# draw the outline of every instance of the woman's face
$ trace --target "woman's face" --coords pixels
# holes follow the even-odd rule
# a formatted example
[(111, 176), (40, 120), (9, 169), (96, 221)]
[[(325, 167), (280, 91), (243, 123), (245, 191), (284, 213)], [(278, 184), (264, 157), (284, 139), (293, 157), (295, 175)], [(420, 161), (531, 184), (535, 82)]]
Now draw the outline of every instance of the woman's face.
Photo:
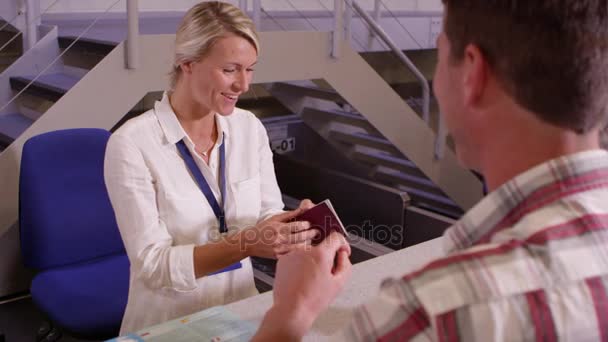
[(249, 41), (237, 35), (229, 34), (217, 41), (211, 48), (208, 54), (199, 61), (182, 64), (182, 75), (190, 92), (193, 101), (203, 111), (225, 115), (230, 115), (233, 111), (240, 95), (248, 91), (253, 74), (253, 67), (257, 61), (257, 51)]

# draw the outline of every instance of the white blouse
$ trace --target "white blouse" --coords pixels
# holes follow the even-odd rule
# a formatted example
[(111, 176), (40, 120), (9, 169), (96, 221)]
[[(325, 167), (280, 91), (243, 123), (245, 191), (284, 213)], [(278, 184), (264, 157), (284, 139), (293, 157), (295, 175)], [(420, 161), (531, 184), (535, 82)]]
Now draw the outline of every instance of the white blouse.
[(174, 113), (166, 93), (153, 109), (129, 121), (113, 134), (108, 142), (105, 159), (105, 181), (123, 241), (131, 264), (128, 302), (121, 328), (121, 335), (213, 306), (222, 305), (257, 294), (250, 259), (244, 259), (240, 269), (195, 279), (193, 260), (194, 246), (204, 244), (219, 234), (219, 223), (209, 204), (188, 169), (175, 144), (183, 139), (219, 202), (222, 203), (218, 182), (218, 147), (223, 134), (226, 152), (226, 194), (225, 213), (228, 229), (243, 229), (282, 211), (283, 204), (276, 180), (271, 152), (265, 128), (252, 113), (238, 108), (229, 116), (216, 115), (219, 139), (211, 153), (209, 167), (194, 150), (194, 145), (181, 126)]

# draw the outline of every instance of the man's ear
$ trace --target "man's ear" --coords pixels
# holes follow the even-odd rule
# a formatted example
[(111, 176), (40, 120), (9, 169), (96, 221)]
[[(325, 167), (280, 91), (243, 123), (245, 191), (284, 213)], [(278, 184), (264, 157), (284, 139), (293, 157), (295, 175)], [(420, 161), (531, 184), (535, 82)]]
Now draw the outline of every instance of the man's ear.
[(484, 55), (476, 45), (470, 44), (465, 47), (463, 66), (463, 86), (464, 104), (468, 106), (475, 106), (484, 94), (488, 83), (488, 78), (489, 66)]

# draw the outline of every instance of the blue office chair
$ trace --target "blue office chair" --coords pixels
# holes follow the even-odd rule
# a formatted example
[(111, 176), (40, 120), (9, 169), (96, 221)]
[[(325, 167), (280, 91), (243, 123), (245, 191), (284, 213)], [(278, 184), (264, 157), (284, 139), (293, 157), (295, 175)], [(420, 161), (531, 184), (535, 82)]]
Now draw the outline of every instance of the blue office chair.
[(41, 134), (28, 140), (23, 147), (19, 189), (19, 210), (21, 249), (26, 266), (37, 271), (30, 288), (33, 301), (41, 311), (45, 313), (54, 326), (79, 338), (104, 339), (117, 336), (127, 301), (129, 281), (129, 264), (105, 186), (103, 172), (105, 149), (110, 133), (100, 129), (68, 129)]

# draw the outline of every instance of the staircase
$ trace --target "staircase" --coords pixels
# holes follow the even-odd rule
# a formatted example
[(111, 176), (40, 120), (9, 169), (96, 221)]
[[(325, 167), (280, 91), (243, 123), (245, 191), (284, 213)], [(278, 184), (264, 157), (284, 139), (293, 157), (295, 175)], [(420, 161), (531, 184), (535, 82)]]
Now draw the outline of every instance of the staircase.
[[(453, 218), (459, 218), (463, 212), (462, 208), (453, 201), (414, 164), (374, 127), (367, 119), (347, 105), (346, 101), (335, 91), (320, 86), (311, 81), (299, 81), (295, 82), (281, 82), (268, 85), (267, 90), (285, 105), (301, 116), (305, 123), (321, 135), (330, 144), (351, 160), (366, 169), (369, 179), (407, 192), (410, 196), (412, 205)], [(409, 134), (405, 126), (402, 134)]]
[[(21, 56), (23, 51), (22, 46), (22, 40), (21, 36), (15, 37), (19, 32), (8, 25), (2, 30), (0, 30), (0, 47), (4, 47), (0, 52), (0, 74), (17, 60)], [(15, 138), (11, 138), (17, 136), (27, 128), (32, 122), (23, 116), (11, 113), (5, 116), (0, 116), (0, 128), (6, 127), (6, 130), (0, 132), (0, 152)], [(3, 27), (6, 23), (4, 20), (0, 20), (0, 27)]]
[(0, 47), (6, 46), (0, 51), (0, 74), (22, 55), (23, 51), (22, 46), (22, 40), (21, 36), (15, 37), (19, 32), (8, 25), (5, 28), (6, 21), (0, 19), (0, 27), (4, 27), (4, 29), (0, 30)]
[[(35, 73), (9, 77), (10, 87), (14, 95), (23, 90), (23, 94), (17, 98), (16, 111), (0, 114), (0, 150), (7, 147), (71, 89), (93, 68), (119, 44), (114, 42), (83, 38), (77, 41), (75, 36), (57, 37), (56, 43), (61, 53), (70, 48), (58, 63), (57, 67), (52, 68), (51, 72), (42, 75), (37, 78)], [(141, 113), (140, 109), (134, 114)]]

